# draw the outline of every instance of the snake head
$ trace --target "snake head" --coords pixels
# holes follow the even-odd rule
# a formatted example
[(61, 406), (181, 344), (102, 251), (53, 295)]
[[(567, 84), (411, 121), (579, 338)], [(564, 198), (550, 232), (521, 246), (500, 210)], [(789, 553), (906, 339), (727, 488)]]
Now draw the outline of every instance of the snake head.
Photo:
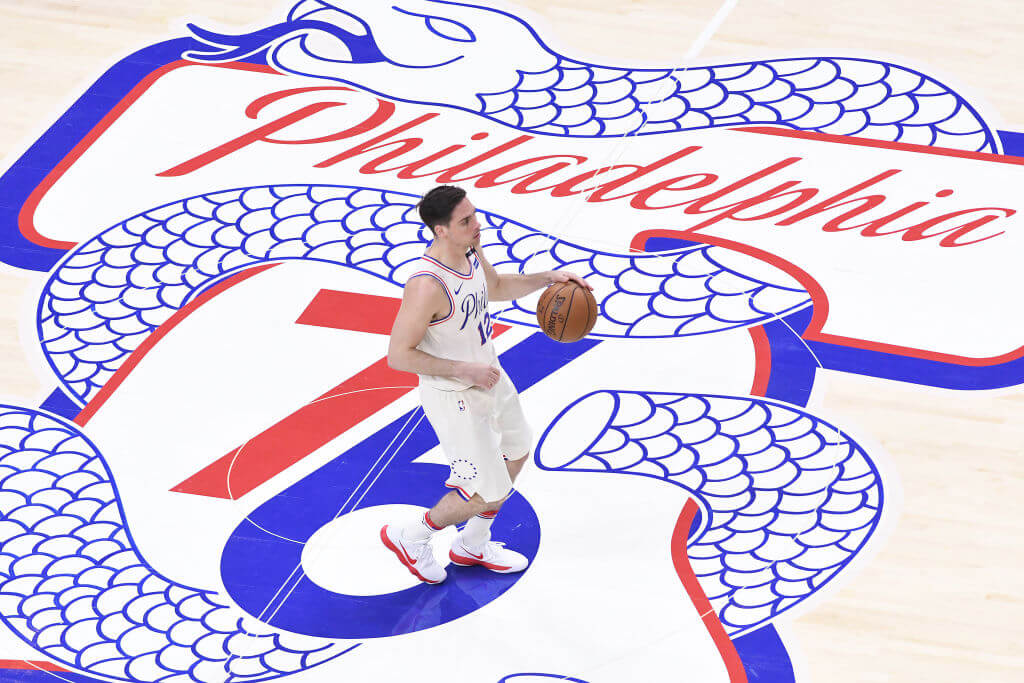
[(185, 57), (196, 61), (213, 62), (233, 61), (262, 53), (270, 65), (284, 72), (346, 82), (392, 98), (415, 102), (442, 103), (472, 111), (481, 109), (477, 94), (509, 91), (519, 83), (524, 72), (542, 72), (553, 68), (559, 57), (546, 48), (528, 24), (516, 17), (495, 9), (444, 0), (304, 0), (293, 7), (285, 22), (243, 35), (224, 35), (189, 25), (193, 33), (206, 47), (186, 53)]

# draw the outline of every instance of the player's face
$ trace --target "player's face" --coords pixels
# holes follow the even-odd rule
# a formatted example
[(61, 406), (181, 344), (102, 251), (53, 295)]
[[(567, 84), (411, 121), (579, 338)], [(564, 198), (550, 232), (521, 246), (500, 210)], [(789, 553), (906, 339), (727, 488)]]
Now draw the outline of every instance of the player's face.
[(475, 243), (480, 234), (480, 224), (476, 216), (476, 209), (468, 199), (465, 198), (454, 208), (450, 222), (445, 227), (445, 232), (444, 236), (460, 246), (468, 247)]

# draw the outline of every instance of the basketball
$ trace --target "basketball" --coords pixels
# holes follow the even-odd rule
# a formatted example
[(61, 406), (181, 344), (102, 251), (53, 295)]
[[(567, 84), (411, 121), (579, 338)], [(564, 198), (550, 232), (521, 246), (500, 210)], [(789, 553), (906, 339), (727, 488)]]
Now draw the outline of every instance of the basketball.
[(551, 284), (543, 293), (538, 301), (537, 316), (541, 330), (549, 337), (557, 341), (565, 343), (578, 341), (587, 335), (593, 328), (596, 322), (598, 309), (596, 300), (590, 291), (574, 282), (568, 282)]

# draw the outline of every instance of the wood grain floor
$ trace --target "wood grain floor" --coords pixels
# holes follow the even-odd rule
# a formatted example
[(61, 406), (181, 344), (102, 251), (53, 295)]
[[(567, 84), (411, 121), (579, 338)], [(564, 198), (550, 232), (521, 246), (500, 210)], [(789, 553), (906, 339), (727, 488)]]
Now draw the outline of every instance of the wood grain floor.
[[(845, 579), (843, 589), (781, 628), (798, 666), (798, 680), (839, 682), (911, 681), (988, 683), (1024, 680), (1024, 493), (1024, 390), (954, 392), (822, 371), (811, 406), (889, 454), (888, 471), (898, 479), (903, 508), (876, 555)], [(1024, 90), (1017, 70), (1024, 60), (1019, 0), (959, 2), (947, 0), (741, 0), (697, 57), (701, 64), (799, 54), (878, 56), (925, 70), (989, 109), (1005, 129), (1024, 129)], [(228, 30), (281, 17), (286, 6), (254, 0), (128, 2), (123, 0), (36, 1), (0, 1), (0, 80), (5, 103), (0, 109), (0, 151), (11, 163), (90, 82), (119, 59), (138, 48), (183, 33), (184, 18), (200, 18)], [(552, 44), (565, 53), (617, 65), (676, 66), (721, 4), (705, 0), (557, 1), (521, 0), (540, 20)], [(33, 348), (33, 330), (18, 328), (30, 315), (43, 276), (0, 268), (0, 396), (31, 405), (52, 388)]]

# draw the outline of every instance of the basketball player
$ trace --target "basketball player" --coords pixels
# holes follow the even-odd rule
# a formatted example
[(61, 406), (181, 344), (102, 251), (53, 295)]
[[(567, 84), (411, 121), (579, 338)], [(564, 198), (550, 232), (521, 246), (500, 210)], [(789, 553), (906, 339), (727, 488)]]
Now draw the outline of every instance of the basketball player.
[(490, 540), (490, 528), (503, 503), (513, 491), (512, 484), (526, 462), (533, 440), (521, 408), (516, 389), (500, 367), (491, 336), (492, 326), (488, 311), (488, 300), (514, 300), (553, 283), (572, 281), (592, 290), (584, 280), (568, 272), (554, 271), (525, 275), (497, 273), (480, 250), (481, 229), (474, 207), (460, 187), (439, 186), (427, 193), (418, 204), (419, 215), (435, 237), (405, 285), (403, 299), (391, 333), (387, 362), (394, 369), (419, 374), (422, 409), (433, 427), (451, 468), (446, 486), (452, 489), (428, 512), (404, 525), (385, 525), (380, 532), (382, 541), (419, 580), (436, 585), (447, 577), (446, 570), (436, 562), (429, 542), (433, 534), (450, 525), (468, 522), (453, 543), (448, 557), (459, 566), (479, 565), (499, 573), (521, 572), (529, 564), (525, 556)]

